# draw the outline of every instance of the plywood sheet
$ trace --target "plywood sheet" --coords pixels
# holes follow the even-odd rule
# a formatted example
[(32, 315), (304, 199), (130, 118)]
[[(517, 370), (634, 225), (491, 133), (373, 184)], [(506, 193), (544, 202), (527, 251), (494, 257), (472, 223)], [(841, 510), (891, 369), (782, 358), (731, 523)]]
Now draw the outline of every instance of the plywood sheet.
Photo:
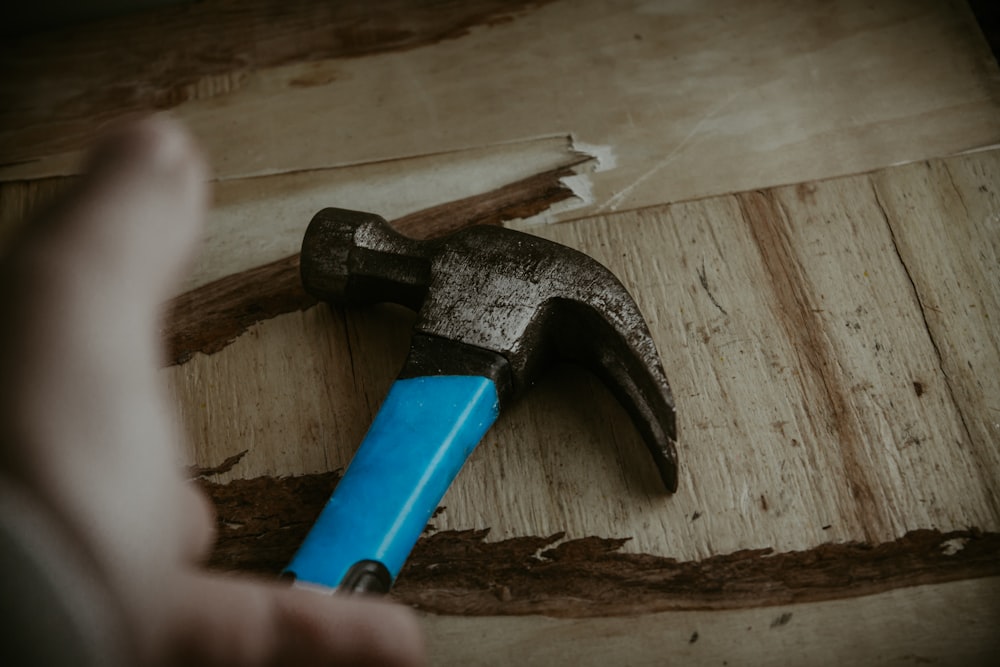
[[(317, 18), (289, 7), (276, 15), (274, 33), (259, 42), (205, 42), (205, 25), (185, 16), (112, 25), (104, 41), (98, 28), (81, 40), (64, 34), (25, 44), (8, 59), (21, 75), (9, 78), (7, 94), (15, 102), (0, 133), (0, 151), (8, 157), (0, 177), (10, 180), (62, 174), (76, 170), (76, 151), (91, 140), (98, 126), (127, 109), (168, 106), (196, 130), (221, 178), (371, 162), (557, 135), (601, 148), (605, 167), (595, 178), (590, 212), (617, 210), (840, 175), (992, 145), (1000, 139), (997, 67), (964, 2), (742, 2), (735, 0), (689, 3), (637, 1), (520, 3), (510, 11), (484, 0), (431, 16), (411, 7), (388, 12), (350, 2), (323, 19), (337, 38), (322, 44), (309, 26)], [(261, 35), (259, 12), (226, 13), (224, 35)], [(142, 49), (144, 33), (155, 45), (144, 64), (116, 51), (122, 43)], [(168, 31), (194, 51), (177, 54), (162, 42)], [(108, 88), (124, 77), (129, 96), (109, 95)], [(353, 26), (367, 37), (342, 42), (343, 31)], [(116, 67), (133, 67), (115, 79)]]
[[(680, 428), (681, 491), (673, 498), (662, 493), (646, 452), (624, 413), (597, 382), (583, 372), (566, 367), (544, 379), (528, 398), (506, 414), (469, 461), (443, 502), (437, 528), (490, 528), (489, 540), (564, 532), (567, 537), (629, 538), (621, 550), (689, 560), (746, 549), (803, 550), (828, 542), (889, 542), (914, 530), (999, 529), (995, 413), (998, 343), (989, 319), (997, 317), (998, 291), (993, 183), (1000, 174), (998, 153), (992, 152), (862, 175), (663, 206), (536, 229), (539, 233), (594, 254), (622, 278), (645, 311), (675, 391)], [(321, 306), (259, 323), (223, 350), (163, 371), (174, 387), (190, 437), (192, 462), (208, 467), (247, 449), (244, 459), (217, 480), (320, 472), (345, 466), (405, 354), (409, 316), (399, 309), (331, 310)], [(976, 307), (952, 308), (938, 323), (929, 289), (941, 304), (975, 302)], [(932, 217), (925, 221), (893, 203), (915, 200)], [(979, 252), (958, 252), (972, 238)], [(955, 253), (938, 258), (951, 243)]]

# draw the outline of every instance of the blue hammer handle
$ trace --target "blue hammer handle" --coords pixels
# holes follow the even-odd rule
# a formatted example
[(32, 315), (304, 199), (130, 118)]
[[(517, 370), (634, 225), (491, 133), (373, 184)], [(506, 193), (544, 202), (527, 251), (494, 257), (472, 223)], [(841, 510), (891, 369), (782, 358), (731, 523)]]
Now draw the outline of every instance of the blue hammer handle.
[(358, 576), (377, 569), (385, 579), (374, 590), (385, 591), (391, 585), (457, 473), (499, 414), (499, 403), (495, 382), (488, 377), (443, 375), (400, 379), (394, 383), (360, 447), (332, 495), (285, 572), (295, 578), (296, 583), (315, 584), (324, 587), (369, 590), (371, 585), (358, 582)]

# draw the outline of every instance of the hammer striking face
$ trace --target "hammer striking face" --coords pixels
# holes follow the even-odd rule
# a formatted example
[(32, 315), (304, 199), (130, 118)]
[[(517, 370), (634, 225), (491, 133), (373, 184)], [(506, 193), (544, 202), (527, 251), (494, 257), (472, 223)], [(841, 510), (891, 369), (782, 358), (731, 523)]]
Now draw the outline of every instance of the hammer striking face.
[(569, 248), (531, 235), (498, 227), (471, 227), (439, 239), (417, 241), (398, 234), (381, 218), (371, 214), (330, 208), (320, 211), (309, 225), (302, 245), (301, 272), (305, 289), (320, 299), (344, 304), (397, 303), (417, 311), (410, 353), (378, 416), (330, 500), (287, 570), (300, 581), (351, 590), (387, 590), (463, 462), (496, 418), (500, 407), (522, 395), (549, 364), (562, 359), (584, 365), (600, 376), (629, 413), (646, 444), (668, 492), (676, 491), (675, 413), (671, 393), (649, 330), (638, 308), (619, 280), (596, 260)]

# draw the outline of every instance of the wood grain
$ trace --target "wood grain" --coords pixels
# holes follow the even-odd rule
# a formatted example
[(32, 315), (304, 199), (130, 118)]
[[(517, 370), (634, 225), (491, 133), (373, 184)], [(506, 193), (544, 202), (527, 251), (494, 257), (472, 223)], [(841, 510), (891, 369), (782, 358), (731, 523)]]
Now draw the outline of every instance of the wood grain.
[[(542, 379), (530, 398), (506, 413), (467, 464), (446, 497), (436, 524), (440, 530), (490, 529), (488, 541), (565, 533), (567, 538), (627, 538), (621, 552), (694, 561), (744, 550), (807, 551), (827, 543), (889, 544), (916, 530), (997, 532), (995, 429), (991, 426), (994, 374), (970, 372), (970, 388), (960, 390), (958, 367), (995, 368), (996, 340), (992, 330), (997, 266), (989, 253), (967, 253), (948, 267), (955, 279), (934, 284), (940, 291), (972, 284), (984, 308), (949, 311), (943, 332), (932, 329), (917, 292), (921, 265), (904, 260), (905, 237), (926, 234), (923, 224), (885, 202), (918, 198), (920, 209), (952, 211), (934, 247), (970, 236), (987, 252), (997, 241), (990, 196), (979, 188), (1000, 179), (1000, 154), (989, 152), (883, 172), (671, 205), (542, 228), (535, 232), (588, 251), (622, 277), (647, 316), (675, 391), (680, 422), (681, 492), (663, 497), (642, 444), (623, 411), (594, 379), (568, 366)], [(247, 448), (246, 456), (218, 481), (332, 471), (346, 465), (406, 353), (410, 314), (395, 308), (344, 310), (322, 306), (260, 322), (224, 350), (163, 371), (172, 383), (190, 437), (192, 462), (210, 465)], [(955, 206), (952, 177), (960, 181), (965, 205)]]
[[(1000, 460), (1000, 330), (1000, 172), (990, 154), (983, 154), (956, 161), (929, 162), (907, 167), (900, 184), (887, 183), (883, 173), (873, 176), (873, 187), (893, 235), (893, 244), (904, 265), (934, 347), (933, 360), (939, 367), (939, 389), (958, 406), (965, 438), (956, 442), (956, 446), (970, 446), (969, 454), (975, 463), (973, 472), (977, 483), (989, 493), (986, 499), (993, 514), (1000, 514), (1000, 489), (998, 485)], [(927, 390), (920, 378), (921, 394)]]
[(0, 183), (0, 249), (4, 248), (18, 230), (30, 220), (39, 215), (50, 205), (60, 197), (66, 194), (79, 179), (75, 177), (56, 177), (30, 181), (16, 181)]

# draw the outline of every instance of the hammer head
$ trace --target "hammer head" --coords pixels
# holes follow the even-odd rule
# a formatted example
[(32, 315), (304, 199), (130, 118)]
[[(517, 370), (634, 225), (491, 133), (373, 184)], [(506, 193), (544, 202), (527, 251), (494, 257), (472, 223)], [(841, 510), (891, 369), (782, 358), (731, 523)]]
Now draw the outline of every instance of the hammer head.
[(525, 392), (548, 365), (561, 359), (589, 367), (601, 378), (627, 410), (648, 447), (668, 492), (676, 491), (675, 411), (671, 392), (651, 336), (636, 303), (615, 275), (589, 256), (559, 244), (524, 233), (494, 226), (474, 226), (434, 240), (415, 240), (398, 234), (379, 215), (329, 208), (315, 215), (305, 234), (301, 255), (301, 273), (305, 289), (321, 300), (349, 304), (395, 302), (417, 311), (412, 349), (407, 364), (412, 375), (428, 372), (463, 374), (457, 367), (468, 360), (489, 366), (503, 405)]

